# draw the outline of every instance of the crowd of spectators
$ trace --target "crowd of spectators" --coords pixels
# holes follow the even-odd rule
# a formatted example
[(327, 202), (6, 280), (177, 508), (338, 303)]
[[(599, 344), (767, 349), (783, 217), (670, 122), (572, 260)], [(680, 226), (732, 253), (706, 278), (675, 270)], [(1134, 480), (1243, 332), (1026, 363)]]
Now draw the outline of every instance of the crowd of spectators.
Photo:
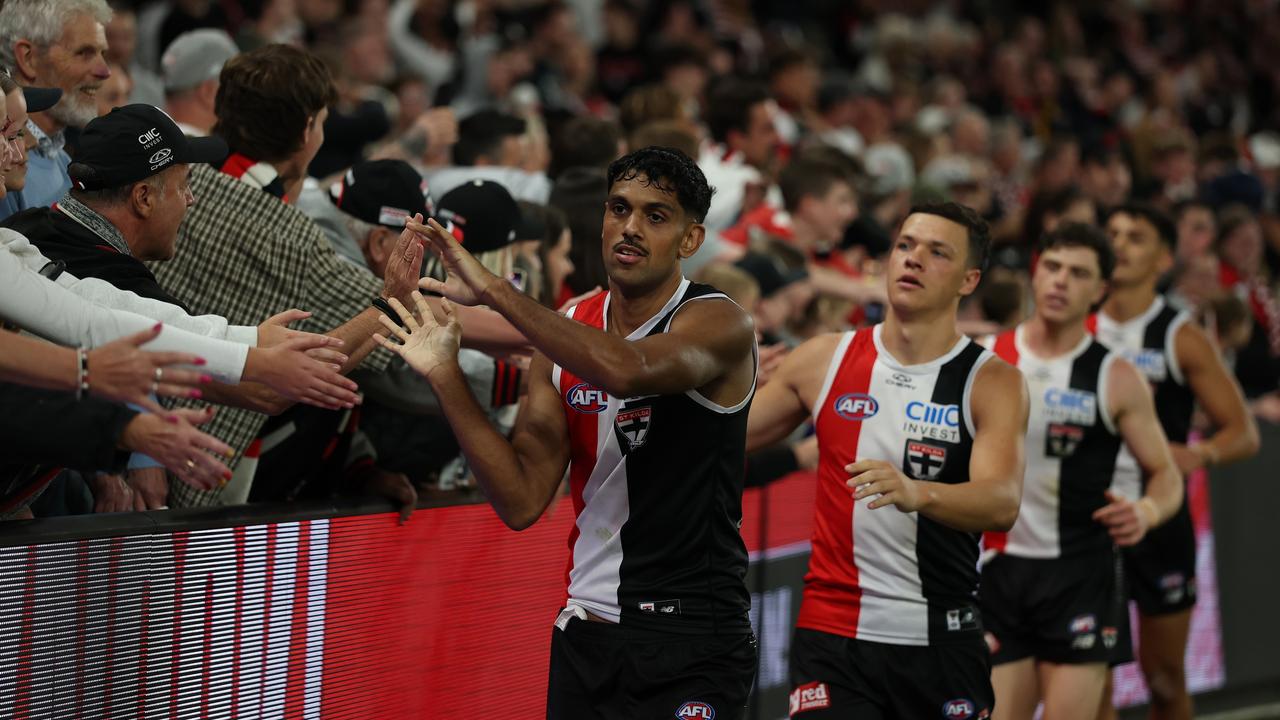
[[(1029, 311), (1028, 272), (1036, 239), (1065, 220), (1096, 223), (1108, 208), (1134, 201), (1155, 207), (1177, 224), (1177, 259), (1165, 282), (1168, 298), (1210, 328), (1260, 419), (1280, 423), (1280, 57), (1280, 15), (1269, 0), (948, 1), (610, 0), (5, 0), (0, 8), (0, 65), (4, 67), (0, 164), (0, 318), (15, 332), (0, 333), (0, 415), (8, 450), (0, 470), (0, 518), (275, 501), (370, 493), (389, 497), (408, 513), (421, 494), (467, 492), (469, 475), (428, 384), (373, 341), (386, 298), (407, 298), (420, 276), (442, 272), (403, 224), (416, 215), (436, 217), (491, 269), (552, 308), (607, 287), (600, 245), (608, 163), (630, 149), (660, 144), (693, 156), (714, 188), (704, 247), (684, 267), (686, 275), (716, 285), (753, 314), (761, 342), (762, 383), (790, 348), (815, 334), (875, 323), (883, 314), (882, 264), (898, 225), (913, 202), (946, 198), (974, 207), (993, 227), (994, 263), (962, 310), (966, 330), (977, 334), (1013, 326)], [(518, 407), (529, 348), (505, 319), (482, 308), (459, 308), (465, 335), (461, 365), (498, 426), (509, 426)], [(755, 457), (750, 472), (766, 475), (815, 462), (811, 440)]]

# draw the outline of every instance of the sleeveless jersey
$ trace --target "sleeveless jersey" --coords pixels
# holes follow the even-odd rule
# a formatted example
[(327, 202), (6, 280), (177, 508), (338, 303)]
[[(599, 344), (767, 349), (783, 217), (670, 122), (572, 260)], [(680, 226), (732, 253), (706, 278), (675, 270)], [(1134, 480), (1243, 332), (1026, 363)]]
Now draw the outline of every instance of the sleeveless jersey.
[[(1169, 442), (1186, 443), (1191, 427), (1195, 397), (1182, 372), (1175, 349), (1175, 340), (1178, 330), (1191, 319), (1187, 313), (1176, 311), (1158, 295), (1152, 305), (1142, 314), (1123, 323), (1116, 322), (1101, 312), (1090, 317), (1087, 326), (1103, 344), (1130, 361), (1148, 378), (1153, 394), (1158, 418)], [(1135, 458), (1123, 448), (1118, 463), (1116, 488), (1131, 499), (1145, 493), (1145, 478)]]
[(928, 363), (904, 367), (883, 349), (880, 325), (844, 335), (834, 352), (824, 384), (813, 409), (820, 454), (812, 549), (798, 626), (861, 640), (919, 646), (972, 641), (981, 628), (973, 599), (977, 586), (978, 534), (954, 530), (917, 513), (905, 513), (892, 506), (869, 510), (866, 500), (854, 502), (845, 465), (860, 459), (888, 461), (913, 479), (945, 483), (967, 483), (974, 430), (969, 410), (970, 390), (978, 369), (994, 355), (964, 337), (946, 355)]
[(1109, 416), (1106, 380), (1111, 364), (1118, 357), (1087, 334), (1071, 352), (1048, 360), (1037, 357), (1024, 345), (1022, 325), (995, 338), (993, 348), (998, 356), (1021, 370), (1026, 380), (1031, 404), (1025, 444), (1025, 471), (1020, 512), (1014, 527), (1007, 533), (986, 533), (983, 549), (1026, 558), (1056, 558), (1112, 548), (1112, 542), (1104, 526), (1094, 520), (1091, 515), (1106, 504), (1104, 492), (1112, 486), (1122, 442)]
[[(748, 556), (739, 531), (745, 467), (746, 424), (755, 381), (746, 398), (732, 408), (719, 406), (697, 392), (617, 399), (556, 364), (551, 377), (561, 397), (571, 443), (569, 479), (576, 519), (569, 538), (568, 603), (629, 627), (692, 634), (749, 631), (749, 597), (745, 584)], [(709, 286), (684, 281), (660, 311), (626, 338), (632, 341), (667, 331), (676, 313), (688, 302), (727, 297)], [(610, 293), (603, 293), (568, 310), (568, 317), (606, 331)]]

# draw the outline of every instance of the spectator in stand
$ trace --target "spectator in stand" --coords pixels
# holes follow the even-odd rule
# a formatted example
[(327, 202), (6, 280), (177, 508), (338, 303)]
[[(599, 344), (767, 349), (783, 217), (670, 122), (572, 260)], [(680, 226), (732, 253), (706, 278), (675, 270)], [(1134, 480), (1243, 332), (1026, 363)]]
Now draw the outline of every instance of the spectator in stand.
[[(323, 140), (323, 122), (336, 92), (330, 75), (316, 56), (290, 46), (270, 45), (230, 59), (223, 68), (217, 97), (215, 134), (225, 139), (232, 153), (219, 167), (195, 166), (191, 174), (191, 191), (202, 200), (190, 210), (179, 232), (180, 255), (154, 269), (161, 286), (199, 312), (216, 312), (236, 321), (265, 315), (274, 307), (304, 306), (313, 312), (303, 325), (340, 338), (348, 358), (342, 369), (346, 373), (364, 361), (373, 347), (370, 337), (380, 328), (370, 298), (406, 296), (415, 287), (422, 258), (420, 245), (403, 234), (385, 278), (381, 281), (366, 270), (340, 260), (316, 225), (284, 200), (297, 195), (309, 164)], [(237, 409), (221, 413), (209, 429), (238, 451), (233, 463), (238, 474), (225, 500), (243, 501), (252, 489), (254, 462), (241, 463), (241, 456), (266, 427), (267, 417), (261, 414)], [(280, 476), (296, 477), (286, 459), (313, 440), (323, 449), (333, 435), (322, 428), (343, 428), (342, 438), (350, 438), (356, 427), (339, 413), (292, 410), (272, 423), (295, 428), (299, 444), (277, 444)], [(224, 503), (223, 493), (183, 493), (176, 498), (178, 505)], [(375, 370), (385, 369), (389, 357), (376, 353), (365, 364)], [(341, 468), (346, 457), (330, 456), (326, 459)], [(241, 259), (232, 266), (225, 262), (230, 255)]]
[(110, 75), (102, 84), (95, 96), (97, 116), (105, 115), (115, 108), (128, 104), (128, 100), (133, 88), (132, 79), (124, 67), (113, 61), (108, 63), (110, 70)]
[(554, 304), (559, 306), (572, 297), (599, 288), (607, 287), (608, 282), (599, 240), (603, 227), (602, 208), (607, 198), (608, 184), (603, 170), (587, 168), (574, 168), (563, 173), (556, 183), (548, 204), (559, 209), (565, 214), (571, 237), (570, 259), (575, 269), (567, 279), (565, 288)]
[(544, 173), (524, 171), (528, 147), (525, 135), (527, 127), (525, 120), (513, 115), (493, 110), (482, 110), (458, 122), (458, 141), (453, 147), (453, 166), (427, 170), (426, 177), (433, 191), (438, 197), (463, 184), (475, 180), (490, 180), (500, 183), (516, 198), (544, 204), (550, 196), (551, 182)]
[(28, 207), (47, 207), (60, 198), (71, 186), (66, 169), (71, 157), (64, 151), (65, 131), (68, 127), (81, 128), (98, 114), (95, 96), (110, 73), (105, 57), (106, 43), (104, 25), (112, 15), (104, 0), (8, 0), (0, 8), (0, 63), (21, 87), (59, 87), (64, 93), (56, 106), (30, 120), (28, 129), (36, 136), (36, 148), (28, 157), (27, 181), (24, 188), (0, 200), (0, 220)]
[(572, 167), (593, 167), (606, 168), (614, 160), (626, 153), (627, 144), (615, 122), (588, 117), (578, 117), (566, 122), (553, 139), (551, 162), (548, 174), (553, 181), (566, 169)]
[(1248, 342), (1239, 352), (1236, 359), (1235, 373), (1246, 396), (1251, 399), (1275, 393), (1280, 385), (1280, 304), (1267, 276), (1267, 269), (1263, 260), (1264, 243), (1261, 228), (1255, 215), (1245, 207), (1227, 207), (1219, 216), (1217, 250), (1221, 262), (1220, 277), (1221, 286), (1247, 303), (1253, 317), (1253, 329)]
[(132, 87), (126, 101), (120, 102), (107, 108), (133, 103), (143, 103), (159, 107), (164, 104), (164, 91), (161, 79), (153, 72), (142, 65), (135, 56), (137, 45), (137, 17), (132, 4), (121, 0), (111, 0), (109, 4), (112, 12), (111, 18), (104, 26), (107, 48), (106, 57), (109, 62), (121, 66), (131, 82)]
[(769, 93), (777, 102), (777, 108), (774, 114), (774, 122), (781, 144), (787, 148), (794, 147), (804, 135), (818, 124), (815, 117), (817, 109), (821, 71), (814, 58), (804, 51), (784, 50), (771, 59), (769, 71)]
[(731, 227), (743, 213), (753, 209), (763, 201), (765, 189), (771, 184), (777, 165), (779, 138), (773, 119), (774, 103), (764, 86), (728, 78), (720, 82), (712, 91), (708, 101), (707, 124), (713, 142), (705, 144), (698, 158), (698, 163), (710, 185), (716, 189), (705, 223), (709, 234)]
[(1084, 195), (1093, 201), (1094, 205), (1103, 210), (1119, 206), (1128, 200), (1132, 186), (1132, 176), (1128, 165), (1116, 150), (1102, 145), (1095, 145), (1085, 148), (1081, 155), (1079, 170), (1079, 186)]
[(221, 71), (226, 62), (237, 55), (239, 51), (232, 39), (223, 31), (215, 29), (200, 29), (178, 36), (165, 50), (161, 60), (163, 75), (164, 99), (163, 107), (186, 135), (203, 136), (210, 134), (217, 120), (215, 109)]

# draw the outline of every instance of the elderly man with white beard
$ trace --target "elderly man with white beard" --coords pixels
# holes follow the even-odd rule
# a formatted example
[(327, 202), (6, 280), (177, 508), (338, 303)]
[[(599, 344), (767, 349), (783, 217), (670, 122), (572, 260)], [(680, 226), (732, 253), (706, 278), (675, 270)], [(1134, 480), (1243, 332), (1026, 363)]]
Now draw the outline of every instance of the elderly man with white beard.
[(32, 116), (27, 129), (38, 141), (30, 153), (26, 186), (22, 191), (10, 193), (0, 202), (0, 220), (26, 208), (48, 206), (60, 199), (72, 186), (66, 169), (71, 160), (63, 148), (65, 128), (81, 128), (97, 116), (95, 96), (102, 82), (111, 75), (104, 56), (107, 46), (104, 25), (112, 16), (105, 0), (7, 0), (0, 9), (0, 63), (21, 86), (55, 87), (63, 90), (62, 99), (47, 112)]

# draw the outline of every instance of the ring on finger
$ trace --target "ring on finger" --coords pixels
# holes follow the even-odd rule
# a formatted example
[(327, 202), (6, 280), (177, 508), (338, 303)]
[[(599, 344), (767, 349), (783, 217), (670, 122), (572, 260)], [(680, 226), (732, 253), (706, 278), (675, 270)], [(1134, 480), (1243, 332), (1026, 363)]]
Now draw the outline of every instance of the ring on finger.
[(186, 467), (189, 469), (194, 469), (196, 465), (196, 463), (192, 460), (187, 458), (186, 463)]
[(159, 383), (157, 381), (153, 381), (151, 385), (150, 392), (151, 395), (158, 395), (158, 387)]
[(154, 379), (156, 383), (162, 382), (162, 375), (163, 369), (160, 367), (156, 367), (154, 373)]

